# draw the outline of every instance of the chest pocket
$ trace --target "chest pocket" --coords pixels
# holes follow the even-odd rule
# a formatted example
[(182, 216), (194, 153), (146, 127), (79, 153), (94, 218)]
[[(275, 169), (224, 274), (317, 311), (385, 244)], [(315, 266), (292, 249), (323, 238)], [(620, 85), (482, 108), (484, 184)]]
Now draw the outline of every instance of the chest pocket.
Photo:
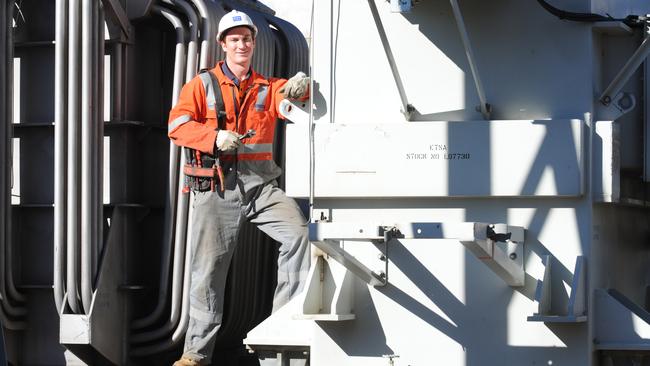
[(269, 85), (259, 85), (257, 89), (257, 94), (255, 98), (255, 101), (246, 112), (247, 128), (254, 128), (256, 131), (256, 137), (249, 142), (272, 142), (275, 128), (275, 114), (271, 111), (267, 110), (269, 89)]
[(275, 114), (270, 111), (264, 111), (258, 112), (253, 109), (248, 111), (247, 121), (251, 123), (246, 128), (252, 128), (256, 130), (256, 134), (254, 139), (250, 139), (253, 141), (260, 142), (272, 142), (274, 137), (275, 127)]

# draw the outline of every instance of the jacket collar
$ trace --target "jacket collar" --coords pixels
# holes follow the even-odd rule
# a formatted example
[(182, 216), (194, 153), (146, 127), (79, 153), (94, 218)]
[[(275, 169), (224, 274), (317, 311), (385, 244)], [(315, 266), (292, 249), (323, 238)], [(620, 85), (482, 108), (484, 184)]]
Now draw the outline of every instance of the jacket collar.
[[(230, 70), (224, 61), (220, 61), (213, 70), (217, 76), (220, 84), (239, 86), (240, 82)], [(249, 70), (247, 79), (251, 82), (255, 84), (268, 85), (268, 81), (261, 75), (254, 71), (252, 67)]]

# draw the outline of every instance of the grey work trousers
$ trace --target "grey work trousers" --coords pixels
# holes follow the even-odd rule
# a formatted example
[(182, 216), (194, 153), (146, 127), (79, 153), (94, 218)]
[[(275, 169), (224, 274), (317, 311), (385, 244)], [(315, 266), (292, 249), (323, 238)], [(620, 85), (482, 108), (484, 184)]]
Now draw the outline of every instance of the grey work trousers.
[(240, 228), (244, 220), (248, 220), (269, 236), (280, 243), (278, 263), (278, 281), (274, 297), (274, 310), (283, 305), (302, 290), (310, 265), (310, 255), (308, 239), (308, 226), (295, 201), (289, 197), (272, 182), (245, 193), (239, 190), (227, 190), (223, 192), (199, 192), (195, 194), (191, 245), (192, 249), (190, 295), (190, 318), (184, 346), (184, 357), (190, 358), (204, 364), (209, 364), (212, 357), (215, 337), (222, 323), (224, 293), (229, 266), (235, 249)]

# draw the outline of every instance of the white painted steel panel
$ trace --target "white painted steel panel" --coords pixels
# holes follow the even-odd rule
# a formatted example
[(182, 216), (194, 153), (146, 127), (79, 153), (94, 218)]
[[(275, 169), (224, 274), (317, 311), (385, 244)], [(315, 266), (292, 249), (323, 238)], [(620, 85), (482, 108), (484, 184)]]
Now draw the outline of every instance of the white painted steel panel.
[[(584, 193), (583, 176), (583, 121), (573, 120), (439, 122), (396, 123), (386, 124), (315, 124), (315, 197), (437, 197), (454, 196), (458, 197), (503, 196), (580, 196)], [(296, 197), (308, 197), (309, 183), (308, 126), (297, 124), (287, 127), (286, 188), (288, 195)]]

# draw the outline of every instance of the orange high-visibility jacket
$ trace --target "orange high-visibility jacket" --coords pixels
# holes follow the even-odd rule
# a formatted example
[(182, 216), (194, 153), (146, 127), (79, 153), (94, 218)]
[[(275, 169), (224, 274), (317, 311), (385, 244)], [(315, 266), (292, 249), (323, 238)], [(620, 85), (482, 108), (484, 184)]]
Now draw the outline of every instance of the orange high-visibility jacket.
[[(249, 77), (241, 82), (239, 87), (227, 76), (222, 72), (222, 61), (210, 71), (216, 76), (222, 93), (226, 114), (225, 128), (243, 134), (250, 129), (255, 129), (256, 135), (243, 141), (245, 143), (237, 151), (220, 153), (221, 160), (238, 160), (237, 170), (245, 175), (242, 179), (246, 186), (252, 187), (269, 181), (278, 177), (282, 170), (273, 162), (273, 144), (277, 118), (282, 118), (278, 112), (278, 106), (283, 97), (279, 91), (287, 79), (265, 78), (252, 70)], [(169, 113), (168, 136), (177, 145), (191, 148), (212, 155), (216, 150), (215, 143), (217, 132), (217, 110), (210, 76), (206, 73), (201, 73), (183, 87), (178, 102)]]

